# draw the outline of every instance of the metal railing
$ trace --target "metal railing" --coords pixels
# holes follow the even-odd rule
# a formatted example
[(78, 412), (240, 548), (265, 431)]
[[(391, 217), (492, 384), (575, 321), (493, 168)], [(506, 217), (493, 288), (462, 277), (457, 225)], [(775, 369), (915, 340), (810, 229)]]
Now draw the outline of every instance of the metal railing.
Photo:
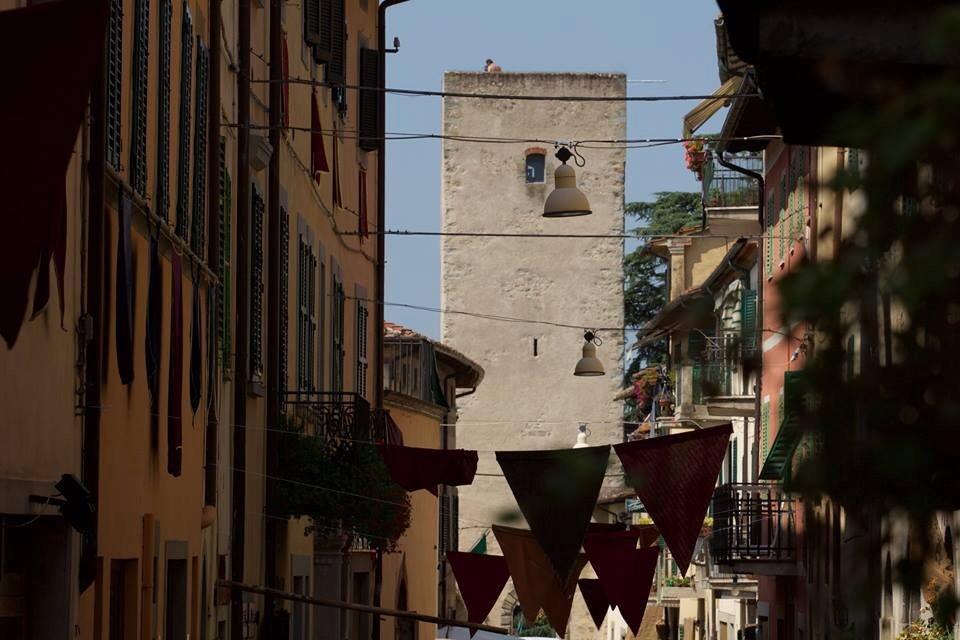
[(369, 402), (357, 393), (312, 391), (308, 392), (296, 391), (282, 394), (282, 409), (287, 421), (287, 427), (309, 435), (320, 436), (332, 447), (348, 446), (355, 442), (376, 442), (383, 439), (385, 430), (383, 416), (372, 410)]
[(710, 542), (711, 555), (715, 563), (723, 565), (734, 565), (739, 562), (793, 562), (796, 558), (796, 538), (793, 501), (779, 485), (765, 484), (725, 484), (715, 490), (713, 500), (714, 527)]
[[(758, 186), (755, 180), (721, 165), (712, 154), (708, 159), (703, 171), (702, 190), (704, 206), (710, 207), (758, 206), (759, 202)], [(763, 158), (761, 153), (743, 152), (727, 158), (731, 163), (746, 169), (763, 174)]]

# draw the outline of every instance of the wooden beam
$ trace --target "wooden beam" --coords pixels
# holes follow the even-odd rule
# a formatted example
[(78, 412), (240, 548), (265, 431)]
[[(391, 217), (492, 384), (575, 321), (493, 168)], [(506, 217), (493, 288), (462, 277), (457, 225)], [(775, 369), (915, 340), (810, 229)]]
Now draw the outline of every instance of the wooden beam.
[(502, 635), (508, 635), (507, 630), (497, 627), (444, 618), (408, 611), (404, 611), (373, 606), (326, 599), (319, 599), (275, 589), (245, 584), (228, 580), (220, 579), (216, 581), (216, 586), (229, 588), (235, 590), (266, 595), (281, 599), (334, 608), (351, 610), (400, 618), (404, 618), (441, 625), (460, 627), (475, 630), (480, 630)]

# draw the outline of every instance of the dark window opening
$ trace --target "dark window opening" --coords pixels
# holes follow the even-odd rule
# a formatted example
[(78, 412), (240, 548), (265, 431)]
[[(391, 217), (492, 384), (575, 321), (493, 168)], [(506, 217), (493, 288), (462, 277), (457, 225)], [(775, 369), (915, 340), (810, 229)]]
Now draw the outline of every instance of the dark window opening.
[(533, 354), (536, 358), (539, 354), (538, 353), (538, 339), (534, 337), (533, 342)]
[(527, 183), (543, 183), (545, 180), (545, 155), (540, 153), (531, 153), (526, 156), (526, 169), (525, 174)]

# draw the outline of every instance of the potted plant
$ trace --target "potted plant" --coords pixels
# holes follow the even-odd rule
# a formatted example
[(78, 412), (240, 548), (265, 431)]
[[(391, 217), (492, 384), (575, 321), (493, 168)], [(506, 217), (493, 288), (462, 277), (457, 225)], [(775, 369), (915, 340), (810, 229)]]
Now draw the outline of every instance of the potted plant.
[(707, 160), (707, 153), (703, 139), (698, 138), (689, 140), (684, 143), (685, 153), (685, 163), (687, 168), (696, 174), (698, 180), (702, 180), (703, 174), (703, 168)]

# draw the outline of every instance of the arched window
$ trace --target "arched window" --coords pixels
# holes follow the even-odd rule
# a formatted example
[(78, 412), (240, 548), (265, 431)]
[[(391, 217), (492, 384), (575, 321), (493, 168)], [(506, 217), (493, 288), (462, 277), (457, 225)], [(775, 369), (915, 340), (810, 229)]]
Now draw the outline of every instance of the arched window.
[(526, 150), (525, 155), (526, 159), (525, 168), (525, 179), (528, 184), (545, 183), (545, 164), (546, 150), (538, 147), (534, 147)]

